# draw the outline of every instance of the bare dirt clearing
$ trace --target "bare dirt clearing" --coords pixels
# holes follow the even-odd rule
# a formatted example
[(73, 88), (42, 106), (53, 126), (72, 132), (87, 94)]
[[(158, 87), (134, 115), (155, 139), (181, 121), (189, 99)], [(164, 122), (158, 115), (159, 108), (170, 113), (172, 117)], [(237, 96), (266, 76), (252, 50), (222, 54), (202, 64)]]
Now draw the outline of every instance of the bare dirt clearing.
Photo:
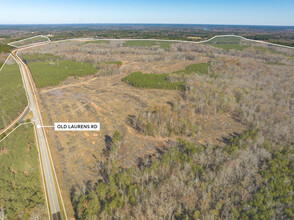
[[(134, 115), (146, 107), (169, 102), (175, 102), (179, 95), (178, 91), (147, 90), (135, 89), (121, 81), (121, 76), (113, 76), (109, 77), (94, 77), (85, 82), (82, 79), (78, 80), (72, 78), (67, 80), (67, 86), (62, 86), (46, 90), (41, 90), (40, 95), (42, 102), (42, 114), (45, 122), (50, 125), (56, 122), (92, 122), (99, 121), (101, 124), (101, 132), (55, 132), (48, 129), (48, 136), (56, 150), (64, 173), (68, 183), (73, 184), (80, 184), (89, 180), (95, 181), (97, 178), (96, 172), (99, 167), (97, 162), (104, 159), (103, 152), (107, 136), (112, 136), (115, 130), (121, 131), (123, 138), (123, 143), (118, 153), (119, 164), (126, 166), (135, 165), (139, 157), (146, 155), (155, 153), (166, 144), (167, 139), (158, 138), (142, 135), (137, 132), (127, 125), (126, 120), (129, 115)], [(203, 117), (199, 115), (198, 121), (203, 127), (202, 133), (198, 138), (200, 142), (205, 140), (217, 143), (223, 136), (243, 129), (243, 126), (223, 114), (218, 120), (214, 117)], [(68, 83), (72, 80), (72, 84)]]

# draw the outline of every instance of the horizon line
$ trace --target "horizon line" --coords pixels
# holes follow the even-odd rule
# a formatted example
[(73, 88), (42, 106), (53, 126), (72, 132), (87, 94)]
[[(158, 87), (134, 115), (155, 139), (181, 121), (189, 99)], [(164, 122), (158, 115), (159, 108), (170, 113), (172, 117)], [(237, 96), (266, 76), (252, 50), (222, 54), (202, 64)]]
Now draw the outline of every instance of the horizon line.
[(263, 27), (261, 26), (272, 27), (294, 27), (294, 25), (282, 25), (262, 24), (215, 24), (195, 23), (118, 23), (110, 22), (102, 23), (91, 22), (87, 23), (22, 23), (4, 24), (0, 24), (0, 26), (17, 26), (17, 25), (21, 26), (30, 25), (28, 26), (35, 25), (197, 25), (218, 26), (258, 26)]

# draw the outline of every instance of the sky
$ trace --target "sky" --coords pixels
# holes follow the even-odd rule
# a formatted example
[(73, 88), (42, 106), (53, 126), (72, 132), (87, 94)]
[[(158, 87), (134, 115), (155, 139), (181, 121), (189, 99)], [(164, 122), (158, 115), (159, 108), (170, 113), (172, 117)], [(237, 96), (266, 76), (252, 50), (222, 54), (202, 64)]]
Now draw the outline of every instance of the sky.
[(55, 24), (78, 23), (142, 23), (185, 24), (225, 24), (248, 25), (273, 25), (294, 26), (294, 0), (197, 0), (102, 0), (36, 0), (0, 0), (0, 24)]

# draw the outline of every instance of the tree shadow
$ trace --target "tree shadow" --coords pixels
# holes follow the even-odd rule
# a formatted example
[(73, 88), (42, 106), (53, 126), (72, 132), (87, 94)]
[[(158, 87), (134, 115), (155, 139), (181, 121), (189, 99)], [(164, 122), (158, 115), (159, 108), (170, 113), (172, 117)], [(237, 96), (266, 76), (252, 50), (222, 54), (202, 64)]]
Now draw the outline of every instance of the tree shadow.
[(228, 145), (229, 144), (231, 144), (231, 140), (232, 138), (234, 139), (239, 136), (240, 136), (240, 133), (234, 132), (230, 134), (227, 135), (229, 136), (222, 136), (222, 138), (220, 139), (218, 138), (217, 140)]

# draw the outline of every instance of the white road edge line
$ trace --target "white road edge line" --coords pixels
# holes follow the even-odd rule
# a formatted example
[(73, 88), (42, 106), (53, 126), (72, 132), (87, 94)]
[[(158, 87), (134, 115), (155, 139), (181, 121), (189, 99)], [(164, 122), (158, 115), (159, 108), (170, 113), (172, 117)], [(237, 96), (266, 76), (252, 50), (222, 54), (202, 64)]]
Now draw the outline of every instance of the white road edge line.
[(11, 52), (8, 56), (0, 69), (0, 71), (1, 71), (9, 59), (11, 55)]
[(0, 143), (4, 140), (12, 133), (16, 130), (19, 126), (29, 124), (34, 124), (31, 122), (25, 122), (27, 123), (22, 123), (20, 124), (7, 134), (4, 138), (0, 140)]
[(47, 127), (55, 127), (53, 126), (45, 126), (37, 125), (38, 128)]
[[(19, 46), (13, 45), (16, 43), (22, 42), (28, 40), (38, 37), (42, 37), (48, 40), (48, 42), (52, 42), (51, 41), (48, 36), (42, 35), (38, 35), (31, 37), (16, 41), (8, 43), (7, 45), (17, 48), (20, 48), (25, 47), (29, 45), (35, 44), (36, 43), (26, 44), (28, 45)], [(46, 43), (46, 41), (43, 42), (44, 43)], [(38, 43), (42, 43), (42, 42), (38, 42)]]

